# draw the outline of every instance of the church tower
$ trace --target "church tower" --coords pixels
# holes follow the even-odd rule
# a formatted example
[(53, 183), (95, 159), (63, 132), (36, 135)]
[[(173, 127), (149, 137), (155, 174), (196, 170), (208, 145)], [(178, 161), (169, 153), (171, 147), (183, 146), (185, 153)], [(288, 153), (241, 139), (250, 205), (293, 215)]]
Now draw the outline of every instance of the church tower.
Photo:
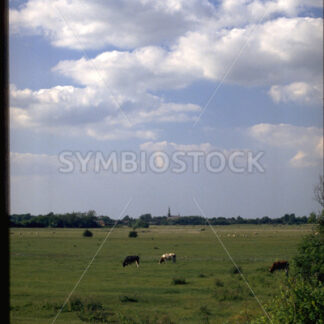
[(171, 217), (170, 207), (168, 207), (168, 217)]

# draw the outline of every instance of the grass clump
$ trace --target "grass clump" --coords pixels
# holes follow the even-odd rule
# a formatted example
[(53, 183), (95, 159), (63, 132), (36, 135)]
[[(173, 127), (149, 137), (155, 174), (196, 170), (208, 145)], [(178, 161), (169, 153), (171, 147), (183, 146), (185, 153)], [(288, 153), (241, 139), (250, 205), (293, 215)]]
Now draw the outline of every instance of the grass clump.
[(128, 237), (135, 238), (139, 235), (138, 234), (137, 231), (130, 231), (128, 235)]
[(173, 278), (172, 280), (172, 284), (175, 285), (183, 285), (187, 284), (187, 283), (186, 279), (182, 278)]
[(107, 311), (104, 307), (102, 303), (91, 299), (82, 299), (78, 297), (75, 297), (70, 299), (63, 309), (64, 312), (76, 312), (80, 320), (85, 322), (104, 323), (111, 323), (111, 317), (115, 314)]
[(239, 266), (235, 267), (237, 266), (233, 266), (230, 270), (231, 275), (232, 274), (236, 274), (243, 273), (243, 271), (241, 267)]
[(152, 317), (148, 316), (141, 317), (137, 315), (137, 316), (133, 317), (135, 316), (130, 317), (120, 313), (118, 316), (118, 322), (115, 323), (124, 324), (171, 324), (175, 324), (167, 314), (159, 314)]
[(218, 287), (224, 287), (224, 282), (217, 278), (216, 278), (214, 282), (215, 286)]
[(89, 230), (88, 229), (84, 231), (83, 234), (84, 237), (92, 237), (93, 235), (93, 233)]
[(134, 297), (124, 296), (120, 296), (119, 299), (122, 303), (133, 302), (139, 302), (137, 301), (139, 300)]
[(204, 306), (201, 306), (199, 310), (200, 314), (204, 315), (208, 315), (207, 316), (212, 314), (211, 312), (206, 305), (202, 305)]
[(215, 298), (219, 301), (237, 301), (246, 300), (246, 298), (251, 297), (251, 293), (249, 291), (245, 286), (238, 283), (234, 285), (230, 286), (231, 285), (224, 285), (224, 283), (222, 287), (221, 283), (217, 283), (219, 284), (215, 284), (215, 288), (213, 294), (214, 298)]
[(210, 323), (209, 318), (210, 315), (212, 315), (211, 311), (210, 311), (206, 305), (204, 305), (199, 308), (199, 314), (201, 319), (201, 323), (208, 324)]

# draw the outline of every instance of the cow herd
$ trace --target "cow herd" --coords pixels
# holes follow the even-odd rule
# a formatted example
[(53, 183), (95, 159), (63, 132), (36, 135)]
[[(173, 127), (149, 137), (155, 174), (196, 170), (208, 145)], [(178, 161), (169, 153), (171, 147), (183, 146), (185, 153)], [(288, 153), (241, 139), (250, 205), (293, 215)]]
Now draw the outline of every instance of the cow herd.
[[(287, 261), (277, 261), (272, 264), (272, 265), (269, 270), (271, 274), (272, 273), (277, 270), (283, 270), (285, 271), (287, 276), (288, 276), (289, 266), (289, 262)], [(126, 256), (126, 257), (123, 262), (123, 267), (136, 262), (136, 266), (139, 267), (140, 259), (140, 257), (136, 255), (132, 255), (134, 256)], [(173, 263), (177, 262), (176, 261), (176, 254), (174, 253), (165, 253), (160, 257), (159, 264), (166, 262), (168, 260), (172, 260)]]
[[(126, 256), (126, 257), (123, 262), (123, 267), (124, 267), (130, 264), (135, 263), (136, 263), (136, 266), (139, 267), (139, 262), (140, 260), (139, 256), (135, 255), (131, 256)], [(160, 264), (167, 261), (168, 260), (172, 260), (175, 264), (176, 260), (176, 254), (174, 253), (164, 253), (160, 258), (159, 262)]]

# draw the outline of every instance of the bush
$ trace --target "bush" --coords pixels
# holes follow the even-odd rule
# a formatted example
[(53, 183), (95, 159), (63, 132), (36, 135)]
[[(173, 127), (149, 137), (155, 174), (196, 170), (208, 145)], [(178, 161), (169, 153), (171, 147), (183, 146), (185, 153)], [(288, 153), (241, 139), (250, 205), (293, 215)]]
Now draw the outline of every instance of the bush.
[(84, 231), (83, 234), (84, 237), (92, 237), (93, 235), (93, 233), (87, 229), (87, 230)]
[(314, 278), (319, 281), (324, 282), (324, 245), (321, 239), (321, 235), (312, 234), (305, 237), (298, 249), (298, 253), (293, 260), (295, 268), (295, 272), (303, 277), (304, 280), (311, 280)]
[(135, 239), (138, 235), (136, 231), (130, 231), (128, 235), (130, 237), (134, 237)]
[[(313, 280), (312, 282), (306, 281), (300, 276), (297, 277), (288, 279), (285, 287), (281, 287), (281, 295), (275, 299), (271, 304), (265, 307), (270, 317), (273, 324), (285, 323), (289, 324), (300, 323), (305, 324), (320, 323), (324, 323), (324, 286), (318, 281)], [(254, 324), (262, 324), (269, 323), (268, 316), (262, 316), (251, 322)]]

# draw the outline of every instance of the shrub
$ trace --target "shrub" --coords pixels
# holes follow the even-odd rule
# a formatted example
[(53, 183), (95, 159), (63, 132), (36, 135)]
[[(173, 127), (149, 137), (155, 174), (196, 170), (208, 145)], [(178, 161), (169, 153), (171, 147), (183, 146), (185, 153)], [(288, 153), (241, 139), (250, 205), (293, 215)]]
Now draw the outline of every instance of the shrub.
[(128, 235), (130, 237), (134, 237), (135, 239), (138, 235), (136, 231), (130, 231)]
[[(273, 324), (286, 323), (290, 324), (299, 323), (307, 324), (318, 323), (324, 323), (324, 288), (321, 282), (314, 280), (312, 282), (306, 281), (300, 276), (288, 279), (285, 287), (281, 287), (281, 292), (280, 296), (275, 298), (272, 303), (265, 307), (270, 317)], [(267, 316), (262, 316), (251, 322), (254, 324), (258, 324), (269, 323)]]
[(299, 247), (298, 252), (293, 261), (295, 268), (296, 273), (301, 275), (305, 280), (309, 280), (315, 277), (318, 281), (324, 282), (324, 245), (321, 239), (321, 235), (312, 234), (304, 238), (304, 239)]
[(93, 235), (93, 233), (87, 229), (87, 230), (84, 231), (83, 234), (84, 237), (92, 237)]

